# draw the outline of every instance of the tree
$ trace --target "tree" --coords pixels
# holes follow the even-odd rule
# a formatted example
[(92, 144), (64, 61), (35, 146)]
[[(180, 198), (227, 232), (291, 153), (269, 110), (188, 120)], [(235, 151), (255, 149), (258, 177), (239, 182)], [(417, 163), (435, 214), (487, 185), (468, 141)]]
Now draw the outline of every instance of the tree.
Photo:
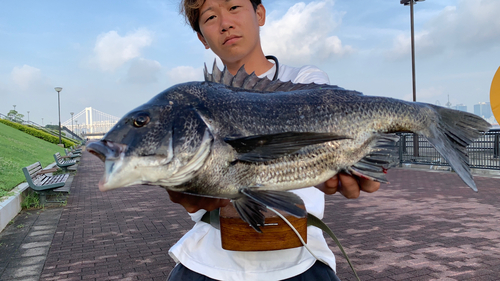
[(10, 110), (8, 114), (7, 115), (10, 120), (14, 122), (21, 123), (23, 122), (23, 119), (24, 115), (19, 113), (15, 110)]
[(51, 125), (47, 124), (46, 126), (45, 124), (45, 128), (46, 128), (54, 130), (58, 130), (59, 127), (56, 125)]

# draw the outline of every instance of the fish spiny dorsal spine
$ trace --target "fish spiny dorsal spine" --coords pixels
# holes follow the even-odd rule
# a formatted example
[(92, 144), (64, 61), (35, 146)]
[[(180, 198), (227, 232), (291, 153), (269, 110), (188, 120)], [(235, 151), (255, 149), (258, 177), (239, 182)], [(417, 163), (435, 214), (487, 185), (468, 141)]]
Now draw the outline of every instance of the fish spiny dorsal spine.
[(323, 89), (327, 88), (332, 89), (344, 89), (337, 86), (311, 83), (309, 84), (296, 84), (289, 81), (285, 82), (278, 80), (272, 81), (266, 77), (260, 78), (253, 72), (248, 75), (243, 65), (237, 72), (235, 76), (232, 75), (225, 66), (221, 72), (217, 65), (215, 60), (212, 69), (212, 73), (208, 73), (206, 63), (204, 69), (204, 77), (206, 82), (213, 82), (246, 90), (249, 90), (265, 92), (274, 92), (278, 91), (283, 92), (288, 92), (298, 90), (306, 90)]

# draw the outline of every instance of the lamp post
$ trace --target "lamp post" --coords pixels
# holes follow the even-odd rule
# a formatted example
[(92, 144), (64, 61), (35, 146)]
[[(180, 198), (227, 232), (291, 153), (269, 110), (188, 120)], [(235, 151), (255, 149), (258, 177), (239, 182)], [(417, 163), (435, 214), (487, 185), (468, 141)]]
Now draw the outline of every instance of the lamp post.
[(62, 87), (55, 87), (56, 92), (57, 90), (58, 96), (58, 106), (59, 122), (59, 144), (62, 144), (61, 133), (61, 127), (60, 110), (60, 91), (62, 91)]
[(70, 112), (71, 116), (72, 123), (71, 130), (73, 134), (73, 118), (74, 112)]
[(78, 124), (78, 120), (75, 120), (76, 126), (76, 133), (78, 136), (78, 128), (79, 130)]
[(16, 109), (16, 105), (13, 105), (14, 109), (15, 112)]
[[(400, 0), (400, 4), (402, 4), (405, 6), (410, 6), (410, 10), (411, 32), (411, 46), (412, 68), (412, 79), (413, 97), (413, 101), (416, 102), (416, 86), (415, 63), (415, 56), (414, 33), (414, 12), (413, 5), (420, 1), (426, 1), (424, 0)], [(419, 150), (418, 135), (414, 133), (413, 138), (413, 145), (414, 149), (413, 153), (415, 157), (419, 157)]]
[(27, 111), (28, 115), (28, 125), (30, 121), (29, 116), (30, 111)]

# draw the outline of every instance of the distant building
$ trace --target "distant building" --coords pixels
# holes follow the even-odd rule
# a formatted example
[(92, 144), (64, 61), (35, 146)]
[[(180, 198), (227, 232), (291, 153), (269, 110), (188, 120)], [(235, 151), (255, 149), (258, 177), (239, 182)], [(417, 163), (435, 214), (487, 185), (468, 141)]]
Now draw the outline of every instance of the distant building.
[(481, 102), (479, 103), (474, 105), (474, 114), (475, 114), (484, 118), (487, 119), (493, 116), (491, 106), (489, 102)]
[(462, 104), (458, 104), (452, 107), (452, 109), (454, 109), (467, 112), (467, 106)]

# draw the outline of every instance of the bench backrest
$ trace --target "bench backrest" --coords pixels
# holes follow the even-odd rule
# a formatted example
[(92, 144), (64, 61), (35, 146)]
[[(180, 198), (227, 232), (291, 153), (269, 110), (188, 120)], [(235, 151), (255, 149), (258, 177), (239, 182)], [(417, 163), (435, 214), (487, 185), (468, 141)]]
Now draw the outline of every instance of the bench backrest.
[(27, 172), (29, 177), (31, 178), (35, 178), (38, 173), (43, 170), (42, 166), (40, 162), (37, 162), (33, 164), (27, 167), (26, 167), (22, 169), (26, 169)]
[(42, 181), (46, 176), (42, 174), (39, 175), (38, 173), (43, 170), (42, 166), (40, 162), (37, 162), (29, 166), (22, 169), (25, 176), (26, 180), (30, 187), (34, 188), (38, 183), (41, 179)]

